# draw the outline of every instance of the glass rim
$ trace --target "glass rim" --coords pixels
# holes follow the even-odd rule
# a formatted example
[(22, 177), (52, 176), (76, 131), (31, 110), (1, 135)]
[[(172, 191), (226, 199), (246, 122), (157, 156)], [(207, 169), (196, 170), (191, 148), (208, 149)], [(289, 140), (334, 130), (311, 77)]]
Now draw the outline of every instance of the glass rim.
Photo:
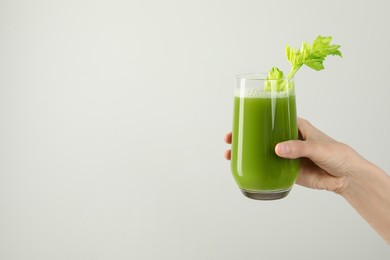
[[(268, 74), (269, 73), (247, 73), (243, 74), (240, 74), (236, 75), (236, 78), (239, 80), (267, 80)], [(284, 77), (280, 79), (277, 80), (286, 80), (288, 78)], [(293, 79), (295, 78), (293, 77), (287, 80), (294, 80)], [(276, 79), (272, 79), (269, 81), (273, 81)]]

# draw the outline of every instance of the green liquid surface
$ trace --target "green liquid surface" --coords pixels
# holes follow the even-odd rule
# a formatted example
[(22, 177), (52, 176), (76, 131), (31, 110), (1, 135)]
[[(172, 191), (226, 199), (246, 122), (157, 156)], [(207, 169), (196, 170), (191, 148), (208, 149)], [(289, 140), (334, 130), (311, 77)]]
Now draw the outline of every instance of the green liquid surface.
[(231, 163), (232, 172), (235, 179), (240, 188), (249, 191), (270, 191), (288, 189), (292, 187), (299, 173), (299, 160), (284, 159), (277, 156), (274, 151), (276, 144), (283, 141), (297, 139), (298, 134), (295, 95), (275, 97), (235, 97), (234, 104), (234, 109)]

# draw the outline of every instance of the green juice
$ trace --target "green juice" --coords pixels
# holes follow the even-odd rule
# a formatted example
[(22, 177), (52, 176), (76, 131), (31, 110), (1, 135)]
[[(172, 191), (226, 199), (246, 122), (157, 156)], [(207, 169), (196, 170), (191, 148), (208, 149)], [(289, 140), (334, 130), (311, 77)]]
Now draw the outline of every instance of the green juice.
[(298, 138), (296, 107), (295, 96), (293, 91), (290, 93), (286, 92), (282, 93), (263, 93), (253, 96), (243, 96), (236, 95), (234, 101), (234, 112), (232, 136), (232, 142), (231, 165), (233, 175), (241, 190), (249, 192), (264, 192), (286, 190), (288, 194), (298, 175), (300, 166), (298, 160), (284, 159), (277, 156), (274, 150), (277, 143)]

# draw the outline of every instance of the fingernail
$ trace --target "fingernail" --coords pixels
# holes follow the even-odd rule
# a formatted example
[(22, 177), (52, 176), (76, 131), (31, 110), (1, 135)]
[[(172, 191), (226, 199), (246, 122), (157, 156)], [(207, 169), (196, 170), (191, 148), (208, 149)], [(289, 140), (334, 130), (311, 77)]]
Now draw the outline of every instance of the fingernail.
[(277, 144), (276, 149), (277, 153), (283, 155), (287, 154), (289, 152), (289, 148), (287, 144), (279, 143), (281, 144)]

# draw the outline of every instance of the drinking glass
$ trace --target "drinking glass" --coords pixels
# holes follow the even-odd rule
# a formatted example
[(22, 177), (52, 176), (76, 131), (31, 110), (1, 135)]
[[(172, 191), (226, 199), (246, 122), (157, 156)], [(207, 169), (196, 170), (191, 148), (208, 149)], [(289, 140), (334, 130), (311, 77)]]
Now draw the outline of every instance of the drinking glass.
[(275, 147), (277, 143), (288, 140), (298, 139), (296, 103), (294, 87), (294, 79), (266, 80), (267, 74), (249, 74), (237, 76), (237, 83), (235, 88), (231, 154), (231, 169), (235, 180), (244, 195), (252, 199), (265, 200), (279, 199), (287, 196), (296, 180), (300, 168), (299, 159), (286, 159), (279, 157), (275, 154)]

